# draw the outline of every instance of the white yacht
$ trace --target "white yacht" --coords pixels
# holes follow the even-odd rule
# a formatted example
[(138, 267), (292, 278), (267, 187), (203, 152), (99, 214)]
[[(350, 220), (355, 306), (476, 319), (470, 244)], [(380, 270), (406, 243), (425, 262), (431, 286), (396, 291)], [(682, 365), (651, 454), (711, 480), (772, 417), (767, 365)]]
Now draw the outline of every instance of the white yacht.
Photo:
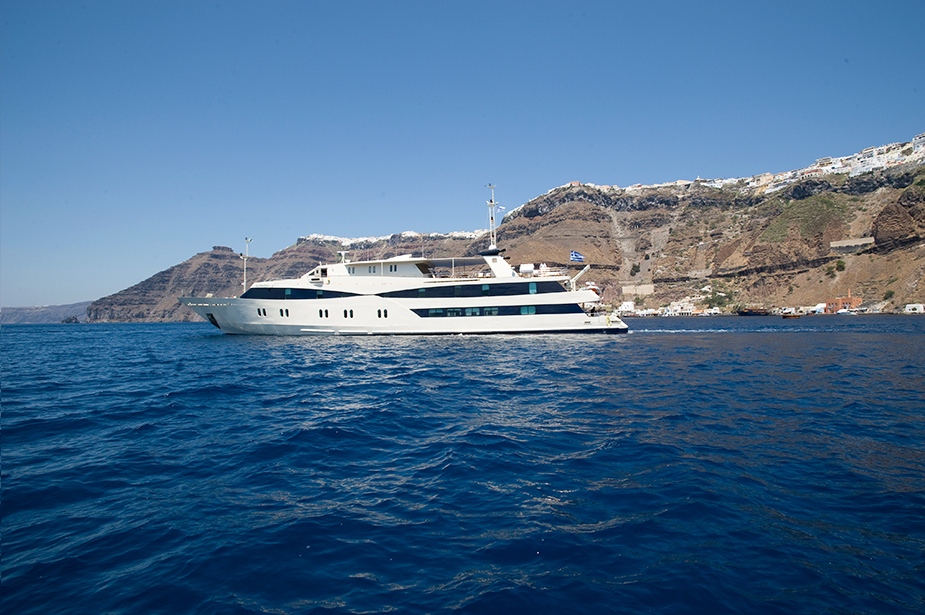
[(590, 264), (573, 277), (534, 264), (522, 265), (515, 271), (497, 247), (494, 220), (496, 203), (493, 194), (489, 206), (491, 246), (476, 257), (428, 258), (407, 255), (386, 259), (352, 262), (341, 252), (341, 262), (317, 266), (300, 278), (257, 282), (238, 298), (184, 297), (179, 300), (227, 334), (318, 335), (399, 335), (537, 333), (626, 333), (628, 328), (618, 317), (600, 311), (600, 297), (595, 286), (577, 287), (577, 279), (590, 269)]

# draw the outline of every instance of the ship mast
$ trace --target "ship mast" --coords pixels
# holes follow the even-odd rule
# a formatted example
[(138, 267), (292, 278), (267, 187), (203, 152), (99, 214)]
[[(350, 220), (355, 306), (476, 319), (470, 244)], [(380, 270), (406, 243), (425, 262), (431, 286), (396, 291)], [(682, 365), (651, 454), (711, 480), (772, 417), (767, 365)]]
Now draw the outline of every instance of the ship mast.
[(249, 244), (252, 240), (251, 238), (245, 237), (245, 253), (240, 257), (243, 259), (244, 263), (243, 281), (242, 285), (243, 289), (242, 294), (247, 291), (247, 260), (249, 257)]
[(491, 191), (491, 200), (487, 201), (487, 203), (489, 210), (490, 234), (490, 244), (489, 249), (493, 250), (497, 249), (497, 245), (495, 223), (495, 211), (499, 203), (494, 200), (494, 192), (495, 186), (491, 184), (486, 185)]

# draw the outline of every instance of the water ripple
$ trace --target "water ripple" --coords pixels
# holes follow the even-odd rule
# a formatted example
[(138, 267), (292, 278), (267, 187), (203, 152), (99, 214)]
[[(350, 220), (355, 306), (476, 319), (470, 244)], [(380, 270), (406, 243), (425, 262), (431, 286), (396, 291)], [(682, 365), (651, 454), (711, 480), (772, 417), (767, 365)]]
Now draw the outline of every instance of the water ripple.
[(771, 319), (662, 319), (640, 322), (627, 337), (257, 338), (222, 336), (206, 325), (4, 327), (2, 331), (2, 608), (15, 613), (96, 612), (284, 613), (701, 611), (715, 613), (914, 612), (922, 608), (925, 535), (925, 374), (916, 361), (925, 319), (887, 318), (802, 319), (798, 325)]

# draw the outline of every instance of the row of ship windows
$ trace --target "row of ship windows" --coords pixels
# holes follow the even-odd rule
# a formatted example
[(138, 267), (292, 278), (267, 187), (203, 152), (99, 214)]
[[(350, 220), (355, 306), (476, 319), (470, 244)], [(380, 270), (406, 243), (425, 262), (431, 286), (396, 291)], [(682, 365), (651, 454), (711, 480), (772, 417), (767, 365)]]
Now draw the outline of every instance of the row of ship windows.
[[(377, 265), (367, 266), (367, 273), (377, 273)], [(352, 275), (356, 273), (356, 267), (354, 266), (347, 267), (348, 273)], [(389, 265), (389, 272), (398, 272), (398, 265)], [(322, 276), (326, 275), (326, 272), (321, 274)]]
[[(426, 317), (435, 317), (482, 316), (496, 316), (500, 315), (501, 309), (497, 307), (490, 307), (480, 308), (477, 307), (473, 308), (436, 308), (427, 310)], [(521, 315), (531, 315), (536, 313), (536, 306), (520, 306), (519, 311)]]
[[(377, 309), (377, 318), (388, 318), (388, 309)], [(344, 309), (343, 314), (344, 318), (354, 318), (354, 311), (351, 309)], [(320, 318), (329, 318), (329, 310), (325, 309), (319, 309), (318, 314)], [(289, 309), (280, 308), (279, 313), (280, 317), (290, 317)], [(267, 316), (267, 312), (265, 308), (257, 308), (257, 312), (258, 316)]]
[(482, 307), (458, 308), (445, 308), (415, 309), (411, 311), (421, 317), (449, 317), (482, 316), (498, 316), (521, 315), (578, 313), (583, 312), (578, 304), (557, 304), (559, 305), (524, 306)]
[[(483, 307), (417, 309), (411, 310), (420, 317), (443, 317), (486, 316), (533, 315), (538, 313), (537, 306), (529, 305), (525, 306)], [(539, 314), (546, 314), (577, 313), (582, 311), (578, 304), (539, 305)], [(343, 318), (354, 319), (354, 309), (343, 309)], [(388, 309), (377, 309), (377, 318), (388, 318)], [(318, 309), (319, 318), (329, 318), (330, 314), (328, 309)], [(280, 307), (279, 312), (280, 317), (290, 317), (289, 309)], [(258, 316), (267, 316), (266, 308), (257, 308)]]
[[(407, 291), (394, 291), (385, 293), (381, 296), (393, 297), (412, 298), (416, 295), (419, 298), (432, 297), (445, 298), (452, 296), (457, 297), (490, 296), (499, 295), (522, 294), (522, 290), (526, 288), (527, 294), (537, 294), (538, 290), (536, 281), (525, 284), (512, 284), (492, 286), (488, 284), (482, 284), (480, 289), (473, 285), (465, 286), (459, 285), (452, 287), (452, 294), (449, 287), (443, 287), (427, 289), (423, 288)], [(559, 284), (554, 283), (544, 283), (544, 292), (554, 292), (563, 290)]]
[[(542, 294), (566, 291), (558, 282), (550, 281), (539, 282), (525, 282), (442, 286), (391, 291), (380, 293), (379, 296), (394, 298), (437, 298), (491, 296), (509, 296), (527, 294)], [(279, 288), (250, 288), (243, 296), (244, 298), (261, 299), (325, 299), (355, 296), (356, 293), (313, 288), (305, 289)]]
[[(289, 317), (289, 309), (279, 309), (279, 315), (282, 317)], [(257, 312), (258, 316), (267, 316), (267, 312), (265, 308), (257, 308)]]

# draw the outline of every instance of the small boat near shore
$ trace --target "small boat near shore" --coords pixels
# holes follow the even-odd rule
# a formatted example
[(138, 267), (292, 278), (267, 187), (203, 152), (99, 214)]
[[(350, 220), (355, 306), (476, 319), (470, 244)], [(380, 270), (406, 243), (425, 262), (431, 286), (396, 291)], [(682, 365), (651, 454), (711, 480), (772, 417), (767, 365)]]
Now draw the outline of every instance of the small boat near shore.
[(737, 311), (738, 316), (767, 316), (771, 315), (770, 309), (762, 308), (743, 308)]

